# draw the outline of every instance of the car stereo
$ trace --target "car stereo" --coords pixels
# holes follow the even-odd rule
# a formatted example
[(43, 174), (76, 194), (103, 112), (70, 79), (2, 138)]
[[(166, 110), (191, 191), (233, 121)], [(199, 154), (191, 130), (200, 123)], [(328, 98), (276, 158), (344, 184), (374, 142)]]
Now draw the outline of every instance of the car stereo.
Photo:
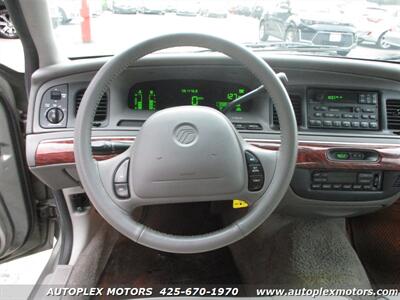
[(311, 88), (307, 90), (308, 124), (309, 128), (323, 128), (340, 129), (363, 130), (379, 130), (379, 112), (378, 105), (379, 99), (378, 92), (372, 91), (337, 90), (331, 89)]

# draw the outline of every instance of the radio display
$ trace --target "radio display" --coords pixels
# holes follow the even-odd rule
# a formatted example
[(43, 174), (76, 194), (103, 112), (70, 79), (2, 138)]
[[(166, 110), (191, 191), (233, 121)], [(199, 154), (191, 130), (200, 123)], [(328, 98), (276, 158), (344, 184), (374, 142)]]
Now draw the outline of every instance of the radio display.
[(339, 103), (358, 103), (359, 98), (359, 94), (357, 92), (351, 91), (344, 91), (330, 90), (316, 89), (312, 89), (310, 90), (309, 91), (309, 98), (316, 102)]
[[(156, 111), (170, 107), (186, 105), (197, 106), (206, 106), (215, 108), (222, 111), (230, 102), (242, 96), (251, 90), (248, 87), (240, 84), (220, 81), (202, 80), (156, 80), (137, 83), (130, 89), (128, 99), (128, 107), (133, 110), (138, 111)], [(236, 106), (232, 111), (238, 112), (249, 111), (250, 101)]]

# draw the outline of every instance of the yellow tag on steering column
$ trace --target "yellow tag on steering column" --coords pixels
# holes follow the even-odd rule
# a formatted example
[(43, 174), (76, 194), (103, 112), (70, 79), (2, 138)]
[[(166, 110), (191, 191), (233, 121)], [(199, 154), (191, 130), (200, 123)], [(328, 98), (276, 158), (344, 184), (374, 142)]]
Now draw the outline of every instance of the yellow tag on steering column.
[(236, 209), (245, 208), (249, 206), (249, 205), (246, 201), (242, 200), (234, 199), (232, 205), (234, 209)]

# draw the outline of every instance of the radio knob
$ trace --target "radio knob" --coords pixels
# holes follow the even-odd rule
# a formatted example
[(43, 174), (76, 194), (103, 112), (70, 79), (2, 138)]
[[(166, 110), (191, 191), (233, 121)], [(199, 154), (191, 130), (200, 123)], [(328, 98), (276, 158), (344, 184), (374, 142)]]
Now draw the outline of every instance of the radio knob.
[(52, 108), (48, 110), (46, 114), (46, 118), (49, 122), (53, 124), (57, 124), (61, 122), (63, 120), (64, 116), (64, 115), (63, 111), (59, 108)]

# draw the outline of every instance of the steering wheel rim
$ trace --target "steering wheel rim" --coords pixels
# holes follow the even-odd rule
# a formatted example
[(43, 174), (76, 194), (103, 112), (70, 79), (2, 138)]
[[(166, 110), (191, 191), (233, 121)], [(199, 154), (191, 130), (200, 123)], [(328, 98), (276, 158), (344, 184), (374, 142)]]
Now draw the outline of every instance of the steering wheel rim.
[[(74, 151), (77, 169), (83, 188), (88, 195), (93, 205), (106, 221), (118, 231), (130, 239), (145, 246), (162, 251), (177, 253), (196, 253), (209, 251), (229, 245), (241, 239), (249, 234), (265, 221), (278, 205), (284, 196), (289, 185), (294, 171), (297, 157), (297, 128), (295, 116), (286, 90), (280, 80), (266, 62), (242, 46), (220, 38), (204, 34), (183, 33), (156, 37), (138, 44), (115, 56), (106, 63), (96, 74), (88, 86), (80, 105), (75, 124), (74, 136), (75, 140)], [(190, 236), (179, 236), (162, 233), (147, 227), (135, 221), (127, 210), (123, 209), (123, 204), (116, 203), (105, 186), (99, 163), (93, 160), (91, 150), (91, 133), (92, 123), (98, 102), (115, 78), (135, 62), (145, 56), (156, 51), (179, 46), (190, 46), (207, 48), (224, 54), (239, 62), (251, 72), (265, 87), (274, 103), (280, 121), (281, 135), (281, 144), (279, 152), (275, 159), (274, 169), (269, 183), (257, 196), (254, 204), (245, 216), (232, 224), (220, 230), (202, 235)], [(246, 143), (235, 130), (239, 146), (243, 150), (249, 149), (263, 156), (267, 150), (261, 150)], [(214, 116), (222, 122), (229, 120), (219, 112)], [(121, 156), (129, 157), (132, 150)]]

